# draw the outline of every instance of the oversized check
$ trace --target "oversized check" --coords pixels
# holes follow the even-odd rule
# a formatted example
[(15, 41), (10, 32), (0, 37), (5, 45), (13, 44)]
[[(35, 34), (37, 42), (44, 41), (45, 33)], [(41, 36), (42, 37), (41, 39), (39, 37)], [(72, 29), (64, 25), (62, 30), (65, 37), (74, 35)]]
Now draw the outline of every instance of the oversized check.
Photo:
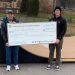
[(14, 24), (8, 23), (7, 27), (8, 33), (8, 42), (10, 46), (20, 45), (25, 44), (45, 44), (48, 43), (46, 44), (50, 43), (54, 43), (56, 39), (57, 31), (57, 27), (56, 29), (57, 25), (56, 27), (56, 22), (36, 22), (32, 23), (16, 23)]

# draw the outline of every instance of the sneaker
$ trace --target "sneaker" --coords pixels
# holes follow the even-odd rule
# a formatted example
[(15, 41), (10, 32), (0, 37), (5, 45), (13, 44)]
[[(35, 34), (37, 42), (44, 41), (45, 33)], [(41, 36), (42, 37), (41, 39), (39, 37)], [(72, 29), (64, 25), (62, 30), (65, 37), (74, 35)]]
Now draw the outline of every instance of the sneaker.
[(10, 71), (11, 67), (12, 66), (8, 65), (7, 66), (6, 70), (9, 71)]
[(47, 68), (47, 70), (50, 70), (51, 69), (51, 65), (48, 65)]
[(59, 71), (60, 69), (59, 65), (58, 67), (57, 65), (55, 68), (56, 71)]
[(15, 70), (19, 70), (19, 66), (17, 65), (13, 66), (15, 67)]

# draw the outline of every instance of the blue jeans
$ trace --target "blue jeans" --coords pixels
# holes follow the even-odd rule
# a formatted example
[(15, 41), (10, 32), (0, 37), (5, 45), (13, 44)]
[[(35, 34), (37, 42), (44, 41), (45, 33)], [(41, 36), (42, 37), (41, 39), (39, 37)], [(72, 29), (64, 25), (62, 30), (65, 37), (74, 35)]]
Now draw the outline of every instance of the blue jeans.
[(7, 47), (6, 45), (6, 63), (7, 65), (11, 65), (11, 55), (13, 54), (14, 65), (17, 65), (18, 63), (18, 57), (19, 47), (17, 46), (13, 46)]

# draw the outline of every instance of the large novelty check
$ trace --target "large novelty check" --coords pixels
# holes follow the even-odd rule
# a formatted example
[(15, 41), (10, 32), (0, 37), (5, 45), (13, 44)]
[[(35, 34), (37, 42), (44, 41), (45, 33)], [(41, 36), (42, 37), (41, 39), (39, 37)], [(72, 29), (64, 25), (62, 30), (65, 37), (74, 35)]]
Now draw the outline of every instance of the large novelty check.
[(54, 43), (55, 42), (57, 33), (55, 32), (57, 32), (56, 28), (57, 30), (56, 26), (56, 22), (35, 22), (33, 23), (16, 23), (14, 24), (8, 23), (7, 27), (8, 33), (8, 42), (10, 46), (20, 45), (25, 44), (45, 44), (48, 43), (46, 44), (50, 43)]

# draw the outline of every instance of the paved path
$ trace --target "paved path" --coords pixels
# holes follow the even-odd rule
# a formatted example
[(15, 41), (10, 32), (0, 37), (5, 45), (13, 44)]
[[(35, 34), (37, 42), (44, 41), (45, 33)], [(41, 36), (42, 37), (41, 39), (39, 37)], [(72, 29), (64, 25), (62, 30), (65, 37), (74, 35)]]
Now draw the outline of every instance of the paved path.
[(64, 63), (64, 65), (63, 63), (60, 71), (55, 71), (54, 69), (50, 70), (46, 70), (46, 68), (47, 64), (20, 64), (20, 70), (16, 71), (16, 69), (15, 71), (13, 67), (10, 72), (8, 72), (4, 69), (6, 69), (5, 65), (3, 68), (0, 64), (1, 68), (0, 66), (0, 75), (75, 75), (75, 63)]

